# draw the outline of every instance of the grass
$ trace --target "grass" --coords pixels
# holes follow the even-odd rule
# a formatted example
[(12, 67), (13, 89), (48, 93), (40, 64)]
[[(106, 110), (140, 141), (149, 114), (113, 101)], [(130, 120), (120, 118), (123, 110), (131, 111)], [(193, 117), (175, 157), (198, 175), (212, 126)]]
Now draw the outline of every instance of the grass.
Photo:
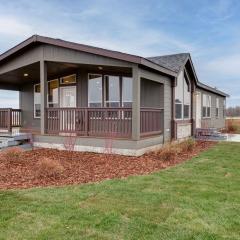
[(240, 239), (240, 144), (234, 143), (222, 143), (186, 163), (146, 176), (129, 177), (123, 180), (111, 180), (96, 184), (89, 184), (81, 186), (76, 186), (49, 188), (39, 188), (23, 190), (0, 191), (0, 239), (94, 239), (185, 239), (219, 239)]

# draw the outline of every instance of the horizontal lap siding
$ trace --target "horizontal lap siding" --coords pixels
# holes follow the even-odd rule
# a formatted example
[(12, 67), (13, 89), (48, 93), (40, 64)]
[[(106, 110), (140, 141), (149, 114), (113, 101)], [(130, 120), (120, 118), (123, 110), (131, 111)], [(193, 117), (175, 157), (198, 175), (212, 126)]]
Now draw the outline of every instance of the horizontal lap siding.
[[(215, 94), (198, 88), (196, 91), (201, 92), (201, 96), (203, 97), (203, 94), (207, 94), (211, 96), (211, 118), (206, 119), (202, 118), (202, 127), (209, 127), (220, 128), (224, 128), (225, 126), (225, 118), (223, 114), (224, 110), (224, 100), (225, 98), (221, 96)], [(217, 119), (216, 116), (216, 98), (219, 98), (219, 116)], [(194, 116), (195, 118), (195, 115)]]

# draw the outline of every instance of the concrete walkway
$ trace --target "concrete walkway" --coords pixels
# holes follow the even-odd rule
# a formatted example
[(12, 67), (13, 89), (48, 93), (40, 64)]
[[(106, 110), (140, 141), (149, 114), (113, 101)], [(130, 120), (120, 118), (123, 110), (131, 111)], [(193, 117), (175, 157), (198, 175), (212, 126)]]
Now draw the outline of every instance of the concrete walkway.
[(226, 138), (224, 141), (235, 142), (240, 142), (240, 134), (221, 134), (227, 137)]

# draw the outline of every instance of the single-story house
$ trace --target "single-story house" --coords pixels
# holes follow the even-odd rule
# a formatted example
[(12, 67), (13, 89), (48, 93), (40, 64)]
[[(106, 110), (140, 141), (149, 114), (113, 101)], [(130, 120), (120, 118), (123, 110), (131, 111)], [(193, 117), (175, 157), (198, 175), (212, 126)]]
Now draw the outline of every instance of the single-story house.
[(40, 147), (47, 147), (62, 148), (70, 133), (77, 136), (75, 149), (81, 151), (89, 151), (104, 152), (106, 148), (106, 142), (111, 141), (112, 152), (122, 154), (139, 155), (149, 150), (154, 149), (169, 141), (193, 136), (196, 128), (207, 127), (225, 128), (225, 110), (227, 94), (215, 88), (202, 84), (198, 79), (189, 53), (178, 54), (146, 58), (124, 53), (37, 35), (35, 35), (0, 55), (0, 89), (19, 91), (20, 109), (0, 109), (0, 128), (11, 130), (15, 127), (20, 127), (22, 132), (32, 132), (34, 145)]

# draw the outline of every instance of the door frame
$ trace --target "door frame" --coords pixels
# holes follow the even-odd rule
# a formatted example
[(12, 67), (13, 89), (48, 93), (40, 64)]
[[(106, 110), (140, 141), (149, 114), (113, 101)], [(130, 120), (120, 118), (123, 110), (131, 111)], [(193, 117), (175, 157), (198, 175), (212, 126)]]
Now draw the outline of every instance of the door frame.
[(69, 88), (75, 89), (75, 106), (72, 107), (75, 108), (77, 107), (77, 87), (75, 86), (62, 86), (60, 87), (59, 96), (60, 99), (59, 104), (60, 108), (64, 108), (62, 105), (63, 101), (62, 96), (62, 90)]

